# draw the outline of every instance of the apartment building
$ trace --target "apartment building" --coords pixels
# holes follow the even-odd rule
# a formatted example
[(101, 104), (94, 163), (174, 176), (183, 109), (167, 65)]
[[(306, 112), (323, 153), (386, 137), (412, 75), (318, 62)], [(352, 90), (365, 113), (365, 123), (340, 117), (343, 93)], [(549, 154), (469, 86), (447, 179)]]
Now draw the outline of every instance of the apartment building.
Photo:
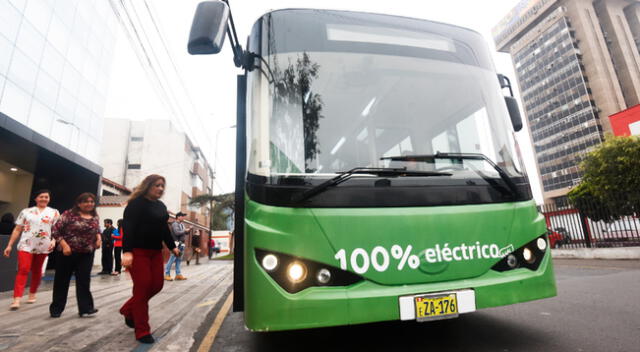
[(193, 144), (187, 135), (179, 130), (169, 120), (154, 120), (136, 121), (106, 118), (103, 137), (105, 142), (101, 155), (101, 165), (104, 169), (103, 177), (132, 190), (149, 174), (158, 174), (164, 176), (167, 182), (165, 194), (162, 200), (170, 212), (175, 213), (182, 211), (188, 215), (188, 220), (209, 229), (209, 220), (210, 210), (208, 206), (199, 207), (190, 205), (191, 199), (204, 194), (212, 194), (213, 172), (201, 150)]

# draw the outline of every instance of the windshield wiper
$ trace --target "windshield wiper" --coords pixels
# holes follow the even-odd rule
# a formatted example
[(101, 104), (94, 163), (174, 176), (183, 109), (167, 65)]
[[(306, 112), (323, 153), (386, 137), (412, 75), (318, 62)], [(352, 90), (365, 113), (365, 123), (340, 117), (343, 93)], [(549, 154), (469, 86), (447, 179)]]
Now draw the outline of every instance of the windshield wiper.
[[(480, 153), (441, 153), (439, 152), (435, 154), (397, 156), (379, 158), (382, 160), (428, 162), (435, 163), (435, 159), (473, 160), (481, 160), (487, 162), (496, 170), (511, 192), (515, 199), (519, 197), (519, 191), (516, 185), (506, 172), (485, 155)], [(473, 170), (492, 186), (500, 191), (499, 186), (489, 177), (475, 168), (471, 167)]]
[(328, 188), (339, 184), (347, 180), (356, 174), (372, 174), (378, 176), (451, 176), (451, 173), (431, 171), (408, 171), (406, 167), (400, 168), (379, 168), (357, 167), (344, 172), (339, 172), (339, 175), (332, 178), (299, 194), (295, 195), (292, 199), (296, 203), (301, 202), (314, 196), (322, 192)]

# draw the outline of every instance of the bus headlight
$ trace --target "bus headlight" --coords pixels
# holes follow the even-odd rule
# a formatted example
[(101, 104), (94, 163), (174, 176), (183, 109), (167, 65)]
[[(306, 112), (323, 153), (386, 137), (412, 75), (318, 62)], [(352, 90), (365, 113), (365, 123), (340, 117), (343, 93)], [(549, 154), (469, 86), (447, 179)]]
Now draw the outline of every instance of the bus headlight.
[(302, 281), (305, 278), (306, 274), (306, 269), (303, 264), (298, 262), (294, 262), (288, 266), (287, 273), (289, 280), (295, 283)]
[(521, 268), (526, 268), (532, 270), (537, 270), (545, 254), (547, 247), (547, 243), (546, 234), (538, 237), (530, 242), (510, 253), (509, 253), (501, 260), (492, 267), (492, 270), (501, 272)]
[(262, 260), (262, 264), (263, 268), (267, 271), (271, 271), (277, 268), (278, 264), (278, 260), (276, 255), (270, 254), (269, 254), (264, 256)]
[(330, 281), (331, 277), (331, 273), (328, 269), (324, 268), (323, 268), (319, 270), (316, 278), (318, 282), (318, 283), (323, 284), (323, 285), (328, 283)]
[(348, 286), (363, 280), (361, 276), (326, 264), (305, 259), (282, 253), (260, 249), (256, 249), (255, 252), (257, 262), (262, 269), (280, 286), (289, 293), (296, 293), (313, 286)]

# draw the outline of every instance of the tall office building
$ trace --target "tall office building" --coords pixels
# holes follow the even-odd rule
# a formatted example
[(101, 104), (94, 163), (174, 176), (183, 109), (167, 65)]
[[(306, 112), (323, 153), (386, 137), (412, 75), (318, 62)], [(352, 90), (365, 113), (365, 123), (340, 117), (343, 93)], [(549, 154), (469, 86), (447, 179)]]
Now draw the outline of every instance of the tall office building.
[(564, 202), (567, 191), (580, 182), (579, 161), (589, 150), (603, 141), (605, 132), (612, 131), (608, 116), (640, 103), (640, 0), (523, 0), (494, 27), (493, 34), (497, 49), (511, 54), (529, 127), (542, 184), (545, 202)]
[[(102, 168), (98, 165), (102, 143), (102, 128), (107, 89), (118, 23), (108, 1), (70, 0), (0, 0), (0, 215), (11, 213), (16, 217), (20, 210), (32, 203), (32, 192), (43, 187), (52, 191), (51, 206), (62, 210), (70, 208), (79, 194), (86, 191), (98, 192)], [(0, 291), (12, 289), (16, 266), (15, 255), (0, 264)], [(0, 235), (0, 242), (4, 246), (8, 237)]]
[(63, 210), (72, 206), (76, 195), (86, 191), (97, 192), (102, 169), (99, 165), (104, 110), (118, 23), (108, 1), (60, 0), (55, 1), (35, 0), (0, 0), (0, 215), (9, 212), (17, 216), (18, 211), (29, 204), (32, 190), (46, 188), (52, 191), (52, 206)]

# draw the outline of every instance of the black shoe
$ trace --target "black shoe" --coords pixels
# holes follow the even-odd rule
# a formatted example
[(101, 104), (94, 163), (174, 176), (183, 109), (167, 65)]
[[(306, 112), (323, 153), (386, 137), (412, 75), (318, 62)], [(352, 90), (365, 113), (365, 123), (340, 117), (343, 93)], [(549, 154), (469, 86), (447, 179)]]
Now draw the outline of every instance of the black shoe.
[(51, 318), (59, 318), (61, 315), (61, 313), (50, 313)]
[(100, 272), (98, 272), (97, 275), (106, 275), (110, 274), (110, 273), (102, 271)]
[(141, 343), (150, 344), (151, 344), (155, 342), (155, 340), (151, 334), (143, 336), (139, 338), (136, 339)]
[(98, 309), (95, 309), (95, 308), (87, 312), (79, 313), (79, 316), (82, 317), (87, 316), (91, 316), (97, 313), (98, 311)]
[(130, 328), (135, 328), (134, 320), (132, 319), (130, 319), (125, 317), (125, 324)]

